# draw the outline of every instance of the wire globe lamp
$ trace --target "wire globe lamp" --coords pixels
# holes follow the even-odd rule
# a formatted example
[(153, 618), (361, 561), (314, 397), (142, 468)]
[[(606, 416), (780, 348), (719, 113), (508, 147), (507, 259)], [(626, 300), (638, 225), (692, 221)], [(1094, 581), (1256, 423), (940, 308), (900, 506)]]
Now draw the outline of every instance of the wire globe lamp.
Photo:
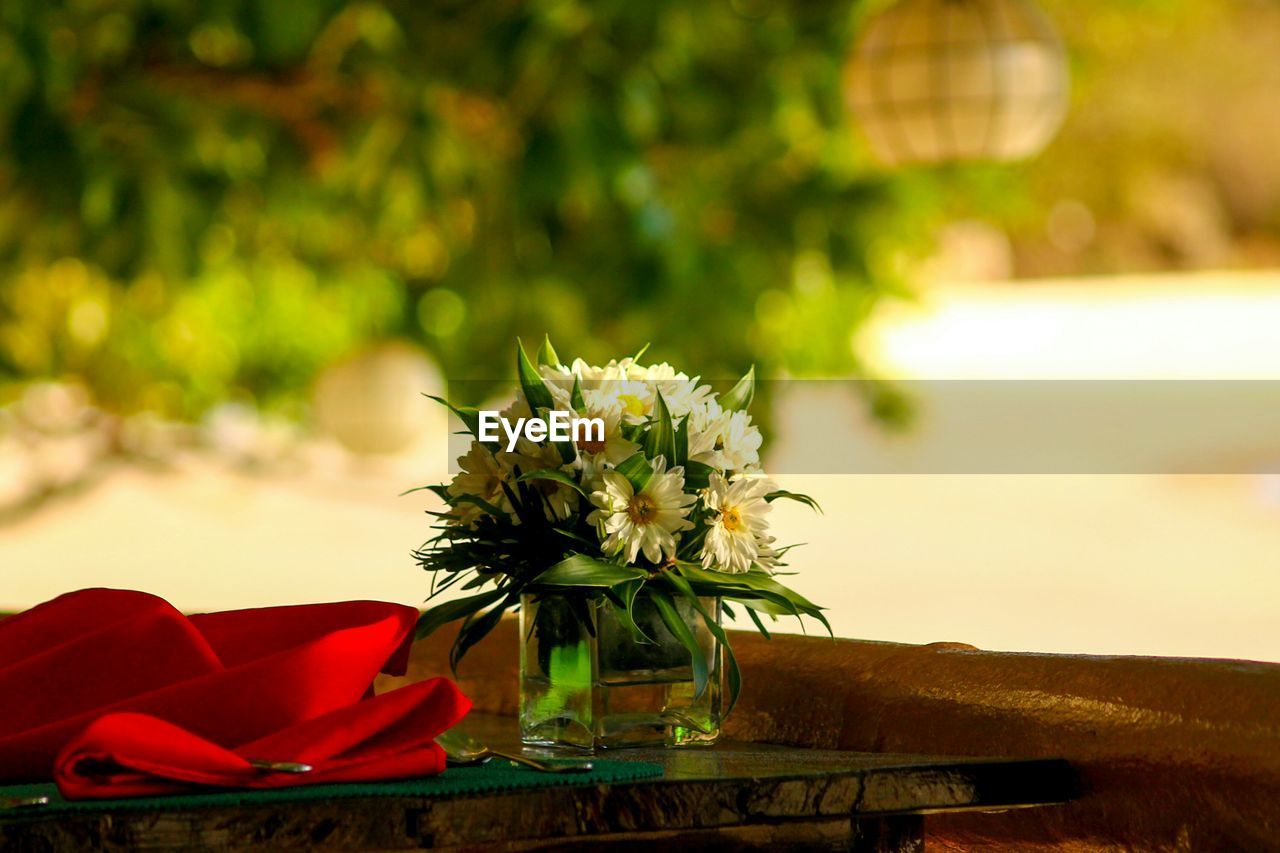
[(1048, 19), (1030, 0), (902, 0), (868, 22), (846, 66), (844, 84), (847, 103), (875, 154), (888, 165), (974, 160), (1016, 160), (1038, 153), (1058, 130), (1067, 109), (1068, 76), (1064, 47)]

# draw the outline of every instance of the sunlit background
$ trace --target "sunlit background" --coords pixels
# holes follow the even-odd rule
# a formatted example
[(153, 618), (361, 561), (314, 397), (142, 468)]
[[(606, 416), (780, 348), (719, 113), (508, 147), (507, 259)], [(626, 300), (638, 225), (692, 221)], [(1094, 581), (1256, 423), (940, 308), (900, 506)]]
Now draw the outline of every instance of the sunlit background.
[[(0, 612), (92, 584), (149, 589), (189, 611), (358, 597), (421, 603), (428, 583), (408, 554), (428, 536), (430, 499), (401, 491), (446, 476), (445, 419), (419, 392), (441, 393), (449, 379), (497, 392), (512, 374), (512, 340), (550, 334), (559, 352), (601, 361), (651, 342), (651, 356), (708, 377), (735, 377), (753, 362), (762, 376), (921, 379), (1280, 379), (1280, 6), (1263, 0), (1045, 0), (1037, 5), (1064, 44), (1069, 82), (1037, 70), (1034, 105), (1058, 92), (1066, 116), (1045, 107), (1043, 150), (1021, 159), (919, 163), (921, 149), (886, 157), (905, 100), (887, 115), (866, 104), (876, 74), (911, 76), (871, 34), (893, 4), (741, 0), (707, 3), (143, 2), (14, 2), (0, 11)], [(993, 649), (1240, 657), (1280, 661), (1280, 480), (1263, 475), (1149, 476), (783, 476), (785, 486), (817, 496), (826, 514), (780, 505), (775, 525), (807, 546), (792, 553), (795, 587), (828, 606), (839, 635), (911, 642), (958, 640)], [(812, 441), (917, 441), (863, 396), (821, 403), (846, 417), (819, 437), (796, 416), (818, 404), (782, 390), (760, 403), (776, 470)], [(897, 29), (898, 60), (946, 36), (950, 2)], [(1202, 452), (1268, 463), (1280, 458), (1279, 436)], [(1021, 33), (1012, 12), (1000, 11), (973, 38)], [(956, 61), (952, 87), (982, 86)]]

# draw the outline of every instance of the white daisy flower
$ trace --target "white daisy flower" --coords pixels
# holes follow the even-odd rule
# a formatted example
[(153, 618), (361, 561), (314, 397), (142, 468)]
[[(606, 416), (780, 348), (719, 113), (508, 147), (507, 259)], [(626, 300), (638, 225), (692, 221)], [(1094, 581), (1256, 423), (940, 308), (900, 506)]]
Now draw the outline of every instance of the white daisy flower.
[(633, 455), (641, 449), (638, 443), (628, 440), (622, 433), (623, 414), (620, 407), (602, 408), (592, 408), (589, 404), (582, 416), (589, 419), (598, 418), (604, 422), (603, 439), (581, 439), (575, 442), (578, 458), (582, 466), (584, 484), (597, 484), (602, 473), (607, 466), (615, 466)]
[(691, 379), (677, 379), (658, 382), (657, 389), (662, 395), (673, 417), (680, 418), (701, 407), (713, 398), (714, 392), (710, 386), (698, 383), (698, 376)]
[(776, 538), (771, 535), (757, 536), (757, 545), (759, 552), (755, 560), (755, 566), (771, 574), (779, 565), (780, 554), (775, 547)]
[(722, 436), (729, 414), (724, 412), (717, 401), (713, 398), (691, 409), (688, 415), (688, 455), (690, 460), (697, 461), (722, 470), (726, 467), (721, 451), (722, 443)]
[(628, 372), (634, 361), (630, 358), (625, 358), (620, 361), (612, 360), (604, 367), (589, 365), (580, 358), (574, 360), (569, 369), (569, 375), (580, 377), (583, 389), (599, 387), (601, 382), (624, 380), (628, 378)]
[(552, 395), (557, 408), (566, 411), (571, 410), (572, 389), (576, 378), (582, 391), (584, 402), (593, 410), (620, 408), (628, 423), (642, 422), (651, 413), (654, 402), (654, 384), (631, 378), (630, 374), (637, 369), (631, 359), (612, 361), (604, 367), (590, 365), (577, 358), (570, 367), (554, 367), (545, 365), (540, 368), (540, 373)]
[[(571, 398), (576, 376), (572, 368), (561, 365), (541, 365), (538, 371), (553, 399), (554, 409), (564, 411), (572, 411)], [(600, 369), (586, 366), (580, 359), (574, 365), (582, 364), (587, 369), (593, 371)]]
[[(501, 485), (507, 475), (492, 452), (478, 441), (473, 441), (467, 454), (457, 459), (461, 471), (454, 477), (447, 490), (449, 495), (454, 498), (469, 495), (479, 498), (506, 512), (511, 511), (511, 506)], [(470, 526), (486, 511), (471, 501), (463, 501), (453, 506), (449, 513), (451, 523)]]
[(595, 387), (589, 390), (584, 389), (584, 400), (590, 408), (601, 409), (618, 408), (625, 423), (643, 423), (652, 413), (655, 402), (654, 385), (645, 381), (622, 379), (611, 379), (598, 382)]
[(532, 410), (524, 397), (522, 392), (517, 391), (516, 396), (513, 402), (499, 412), (500, 417), (514, 424), (520, 419), (526, 419), (532, 416)]
[(764, 555), (766, 564), (772, 565), (774, 561), (773, 538), (767, 534), (768, 522), (765, 517), (772, 509), (765, 496), (776, 489), (776, 484), (764, 477), (739, 477), (729, 484), (719, 473), (711, 473), (704, 501), (707, 507), (716, 513), (709, 523), (709, 529), (703, 546), (702, 561), (704, 567), (730, 573), (744, 573)]
[(694, 527), (686, 517), (697, 497), (683, 492), (684, 472), (680, 466), (665, 471), (666, 460), (660, 456), (653, 461), (653, 473), (643, 488), (637, 492), (623, 475), (614, 470), (605, 470), (602, 474), (602, 488), (592, 493), (590, 502), (598, 508), (589, 515), (588, 521), (596, 526), (602, 542), (602, 550), (609, 554), (624, 553), (628, 563), (634, 563), (640, 552), (652, 563), (659, 564), (675, 555), (678, 532)]
[(652, 401), (655, 391), (661, 393), (672, 415), (678, 418), (687, 414), (696, 406), (702, 405), (713, 396), (713, 391), (708, 385), (699, 385), (699, 377), (690, 378), (687, 374), (677, 371), (666, 362), (646, 367), (632, 364), (628, 370), (628, 379), (645, 383), (648, 387), (647, 400)]
[(719, 446), (720, 457), (725, 470), (742, 471), (754, 468), (760, 464), (759, 450), (762, 443), (762, 437), (757, 427), (753, 425), (749, 414), (743, 411), (735, 411), (721, 424)]

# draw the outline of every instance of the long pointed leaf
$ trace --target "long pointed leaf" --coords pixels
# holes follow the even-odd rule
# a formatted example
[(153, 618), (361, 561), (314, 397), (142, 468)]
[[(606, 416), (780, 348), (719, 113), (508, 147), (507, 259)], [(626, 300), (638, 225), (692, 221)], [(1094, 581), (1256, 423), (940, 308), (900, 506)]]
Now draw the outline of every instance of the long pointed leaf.
[(805, 504), (817, 512), (822, 513), (822, 509), (815, 499), (807, 495), (800, 493), (796, 493), (784, 490), (777, 490), (764, 496), (765, 501), (770, 502), (779, 499), (787, 499), (796, 501)]
[(685, 464), (685, 491), (693, 491), (709, 487), (709, 475), (716, 470), (711, 466), (701, 462), (690, 460)]
[(726, 678), (730, 693), (728, 707), (725, 712), (726, 717), (733, 710), (741, 690), (741, 676), (737, 662), (727, 637), (721, 625), (706, 609), (686, 579), (675, 572), (668, 572), (662, 576), (689, 601), (704, 621), (707, 628), (718, 642), (719, 648), (723, 649), (726, 666)]
[(541, 469), (522, 474), (516, 481), (521, 482), (536, 480), (547, 480), (557, 482), (569, 486), (585, 497), (589, 493), (572, 477), (564, 472), (557, 469)]
[(681, 421), (674, 434), (674, 457), (671, 464), (674, 466), (685, 466), (688, 461), (688, 440), (689, 422), (690, 418), (686, 416)]
[(444, 398), (429, 394), (422, 395), (449, 408), (463, 423), (467, 427), (468, 433), (479, 439), (479, 408), (467, 406), (456, 406)]
[(707, 688), (709, 681), (709, 669), (698, 643), (690, 628), (680, 615), (668, 592), (651, 586), (649, 593), (664, 623), (670, 632), (684, 645), (691, 655), (691, 665), (695, 682), (695, 697), (701, 697)]
[(456, 504), (469, 503), (477, 506), (490, 515), (499, 518), (504, 517), (506, 514), (502, 509), (476, 495), (468, 494), (460, 494), (462, 495), (450, 496), (446, 499), (451, 506)]
[(790, 589), (779, 584), (762, 572), (732, 574), (707, 570), (695, 564), (682, 562), (678, 565), (683, 576), (694, 583), (700, 594), (722, 596), (745, 602), (754, 599), (765, 602), (772, 606), (760, 606), (763, 611), (794, 616), (809, 615), (825, 623), (818, 607)]
[(719, 403), (725, 411), (745, 410), (749, 408), (754, 397), (755, 381), (754, 365), (748, 371), (729, 392), (719, 397)]
[(626, 478), (636, 492), (641, 491), (650, 479), (653, 473), (653, 469), (645, 458), (643, 452), (638, 452), (617, 465), (616, 470)]
[(759, 632), (767, 639), (772, 639), (771, 634), (765, 626), (759, 616), (756, 610), (747, 604), (744, 608), (749, 616), (755, 624)]
[(496, 588), (469, 597), (443, 602), (430, 608), (420, 615), (415, 630), (415, 638), (421, 639), (428, 636), (444, 624), (473, 614), (492, 604), (507, 594), (507, 589)]
[(634, 618), (634, 603), (638, 594), (647, 582), (642, 579), (624, 582), (606, 591), (605, 594), (613, 604), (618, 620), (630, 633), (634, 642), (639, 644), (656, 645), (656, 641), (643, 632)]
[(613, 587), (625, 582), (647, 578), (648, 574), (644, 569), (614, 564), (581, 554), (573, 554), (539, 574), (530, 585), (555, 586)]
[(517, 602), (521, 594), (521, 590), (517, 588), (509, 592), (504, 599), (483, 613), (472, 613), (462, 625), (450, 651), (450, 664), (451, 670), (456, 677), (458, 665), (468, 650), (481, 640), (498, 624), (506, 610)]
[(675, 467), (675, 433), (670, 412), (661, 393), (655, 390), (654, 420), (645, 434), (644, 449), (646, 457), (653, 459), (661, 455), (666, 459), (669, 467)]
[(559, 453), (563, 465), (568, 465), (574, 462), (577, 457), (577, 452), (574, 443), (570, 440), (564, 441), (555, 441), (551, 442)]
[(519, 339), (517, 339), (517, 371), (521, 387), (528, 403), (534, 414), (538, 415), (540, 410), (550, 410), (554, 405), (552, 396), (537, 369), (529, 359)]
[(549, 336), (544, 334), (544, 340), (537, 353), (537, 361), (539, 365), (545, 365), (557, 367), (561, 364), (560, 360), (555, 350), (550, 341)]

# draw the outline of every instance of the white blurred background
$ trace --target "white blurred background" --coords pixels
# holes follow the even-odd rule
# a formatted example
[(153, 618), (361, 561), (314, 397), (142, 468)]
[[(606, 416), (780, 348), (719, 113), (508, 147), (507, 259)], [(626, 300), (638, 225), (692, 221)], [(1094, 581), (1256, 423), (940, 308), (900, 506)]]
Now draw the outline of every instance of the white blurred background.
[[(909, 642), (962, 641), (987, 649), (1225, 657), (1280, 661), (1280, 482), (1268, 476), (958, 476), (782, 476), (783, 487), (817, 497), (826, 513), (780, 502), (773, 520), (780, 540), (808, 543), (792, 552), (795, 587), (827, 607), (838, 636)], [(166, 466), (119, 465), (92, 472), (85, 486), (0, 525), (0, 611), (18, 611), (62, 592), (93, 585), (145, 589), (193, 611), (369, 597), (420, 605), (429, 585), (409, 555), (429, 534), (431, 496), (400, 491), (445, 478), (444, 419), (418, 392), (440, 390), (440, 377), (419, 354), (393, 347), (335, 367), (317, 388), (316, 410), (331, 438), (306, 438), (230, 406), (201, 425), (213, 450), (176, 454)], [(1280, 378), (1280, 273), (1199, 273), (1109, 280), (1105, 292), (1079, 282), (937, 284), (921, 301), (885, 312), (860, 344), (876, 369), (896, 378)], [(42, 456), (0, 446), (0, 488), (16, 489), (34, 477), (81, 476), (93, 452), (58, 434), (56, 421), (80, 418), (73, 391), (46, 389), (28, 403), (53, 422)], [(820, 433), (786, 413), (813, 410), (814, 400), (779, 400), (779, 436), (767, 460), (778, 470), (812, 441), (860, 442), (870, 449), (911, 447), (911, 435), (888, 439), (849, 403), (842, 431)], [(1251, 454), (1280, 453), (1280, 434), (1249, 447)], [(325, 416), (326, 394), (357, 403)]]

